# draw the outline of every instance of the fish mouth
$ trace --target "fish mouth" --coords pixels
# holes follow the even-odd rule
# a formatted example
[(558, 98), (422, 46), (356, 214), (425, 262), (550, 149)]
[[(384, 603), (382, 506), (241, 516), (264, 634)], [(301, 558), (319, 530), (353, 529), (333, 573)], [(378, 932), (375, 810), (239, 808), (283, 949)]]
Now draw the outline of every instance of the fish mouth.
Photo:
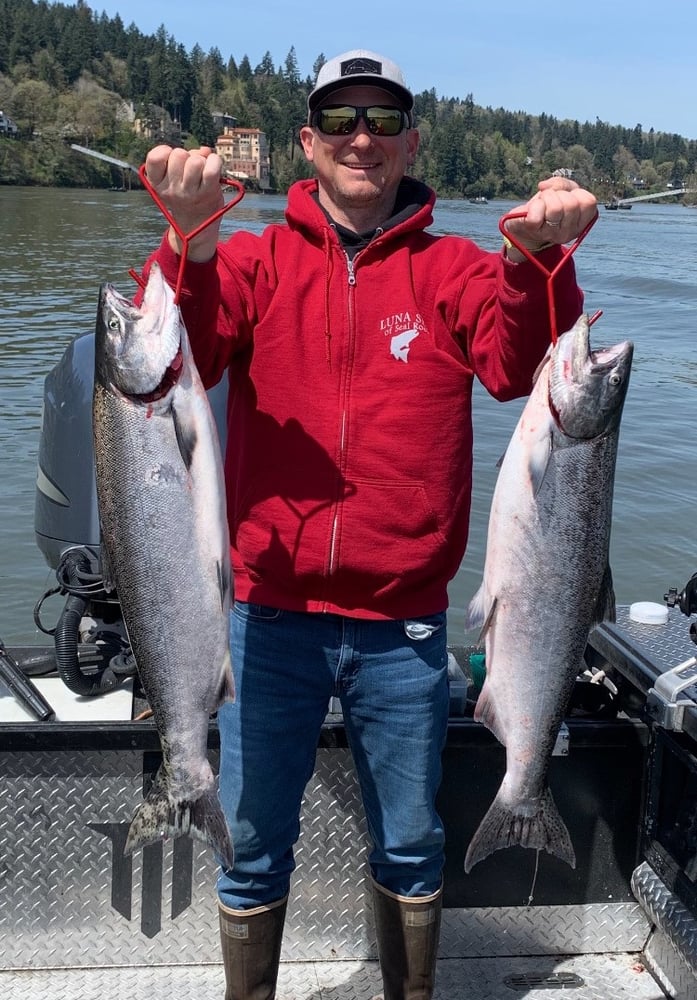
[(581, 440), (595, 438), (604, 431), (612, 429), (619, 417), (623, 404), (633, 356), (633, 343), (627, 340), (611, 346), (590, 350), (590, 323), (587, 315), (582, 314), (573, 328), (562, 335), (552, 353), (548, 387), (548, 399), (550, 411), (559, 430), (567, 437)]
[(592, 373), (600, 374), (614, 367), (630, 349), (630, 343), (626, 341), (607, 347), (599, 348), (592, 350), (590, 346), (590, 324), (587, 315), (583, 314), (578, 320), (573, 332), (574, 334), (570, 339), (571, 357), (570, 361), (572, 380), (578, 384), (582, 383), (588, 374), (589, 366)]
[(607, 348), (600, 348), (590, 352), (590, 358), (593, 371), (601, 372), (615, 367), (620, 359), (629, 352), (631, 346), (629, 341), (625, 341)]

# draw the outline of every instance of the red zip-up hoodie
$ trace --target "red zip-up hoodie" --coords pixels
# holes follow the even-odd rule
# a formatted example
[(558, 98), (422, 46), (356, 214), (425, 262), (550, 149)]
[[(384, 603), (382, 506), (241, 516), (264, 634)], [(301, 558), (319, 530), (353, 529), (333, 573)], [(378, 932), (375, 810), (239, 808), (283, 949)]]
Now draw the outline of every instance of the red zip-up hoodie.
[[(475, 375), (491, 394), (502, 401), (530, 393), (533, 374), (551, 339), (544, 277), (531, 263), (514, 264), (458, 236), (428, 234), (435, 195), (420, 182), (404, 179), (399, 202), (414, 203), (413, 212), (402, 212), (349, 262), (335, 230), (316, 200), (317, 181), (298, 181), (289, 192), (285, 225), (269, 225), (261, 235), (236, 232), (206, 264), (187, 264), (180, 304), (201, 376), (209, 388), (229, 372), (226, 484), (236, 598), (290, 610), (332, 612), (363, 618), (410, 618), (446, 609), (448, 585), (463, 559), (468, 535), (472, 461), (471, 394)], [(555, 280), (557, 318), (561, 331), (573, 325), (583, 306), (571, 259)], [(175, 284), (178, 260), (165, 239), (155, 255), (170, 283)], [(552, 247), (541, 257), (552, 268), (563, 251)]]

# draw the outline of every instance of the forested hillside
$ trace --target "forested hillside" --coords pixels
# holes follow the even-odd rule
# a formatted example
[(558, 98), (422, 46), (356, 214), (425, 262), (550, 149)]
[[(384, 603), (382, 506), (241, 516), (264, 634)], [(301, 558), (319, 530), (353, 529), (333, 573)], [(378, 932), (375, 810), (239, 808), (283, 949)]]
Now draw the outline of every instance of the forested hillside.
[[(239, 125), (259, 127), (267, 134), (271, 151), (272, 183), (280, 192), (309, 171), (298, 144), (298, 131), (304, 120), (307, 94), (325, 55), (318, 53), (314, 66), (300, 69), (292, 42), (281, 63), (268, 51), (256, 66), (247, 54), (188, 48), (162, 25), (155, 35), (144, 35), (137, 26), (96, 11), (80, 0), (73, 5), (36, 0), (0, 0), (0, 110), (18, 126), (16, 136), (0, 135), (0, 184), (113, 185), (121, 175), (109, 166), (72, 152), (70, 143), (86, 145), (137, 165), (143, 161), (147, 148), (159, 139), (191, 146), (215, 142), (214, 112), (235, 116)], [(467, 89), (473, 83), (463, 77), (463, 97), (442, 96), (431, 90), (416, 95), (416, 113), (423, 142), (413, 172), (447, 197), (526, 197), (539, 178), (564, 169), (603, 199), (662, 189), (670, 182), (689, 181), (697, 168), (697, 142), (678, 135), (643, 130), (640, 122), (630, 128), (601, 121), (581, 122), (477, 105)], [(136, 131), (134, 118), (145, 124), (150, 134), (147, 139)]]

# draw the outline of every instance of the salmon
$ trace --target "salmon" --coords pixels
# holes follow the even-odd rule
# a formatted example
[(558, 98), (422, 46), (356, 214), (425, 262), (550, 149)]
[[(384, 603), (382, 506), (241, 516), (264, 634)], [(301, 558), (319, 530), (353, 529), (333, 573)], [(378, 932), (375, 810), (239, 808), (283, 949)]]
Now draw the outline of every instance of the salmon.
[(608, 349), (591, 351), (588, 316), (582, 315), (547, 353), (503, 459), (492, 499), (483, 580), (468, 609), (466, 628), (481, 627), (480, 640), (485, 646), (486, 679), (475, 708), (475, 718), (489, 728), (506, 748), (506, 771), (496, 796), (470, 842), (465, 859), (466, 871), (495, 851), (514, 845), (545, 851), (575, 867), (575, 854), (569, 832), (554, 802), (547, 781), (552, 750), (580, 669), (590, 630), (596, 622), (614, 618), (615, 603), (609, 561), (609, 549), (615, 472), (620, 423), (631, 371), (633, 344), (628, 340)]
[(207, 754), (209, 720), (224, 700), (234, 697), (229, 644), (231, 569), (222, 462), (215, 422), (193, 358), (180, 311), (158, 265), (153, 263), (140, 308), (124, 297), (110, 283), (101, 286), (96, 326), (93, 420), (97, 494), (101, 534), (100, 554), (105, 587), (116, 591), (142, 685), (152, 710), (162, 749), (162, 763), (148, 794), (132, 819), (126, 843), (126, 854), (167, 837), (188, 834), (208, 844), (227, 868), (233, 863), (233, 849)]

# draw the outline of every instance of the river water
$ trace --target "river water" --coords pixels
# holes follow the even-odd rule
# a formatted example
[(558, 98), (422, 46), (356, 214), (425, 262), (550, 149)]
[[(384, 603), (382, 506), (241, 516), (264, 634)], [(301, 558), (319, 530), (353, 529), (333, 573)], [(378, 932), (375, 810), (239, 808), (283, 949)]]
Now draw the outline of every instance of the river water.
[[(615, 490), (611, 561), (618, 604), (642, 600), (661, 601), (669, 586), (683, 587), (697, 566), (697, 211), (677, 205), (635, 205), (631, 211), (604, 211), (575, 257), (588, 312), (604, 311), (591, 336), (595, 347), (629, 338), (636, 342), (633, 370), (622, 424)], [(75, 335), (93, 328), (99, 283), (109, 280), (128, 296), (136, 289), (127, 269), (140, 266), (161, 235), (165, 223), (147, 193), (0, 188), (0, 210), (4, 225), (0, 256), (1, 291), (0, 304), (0, 636), (8, 645), (46, 641), (33, 622), (34, 603), (56, 580), (34, 542), (34, 495), (44, 378)], [(452, 642), (461, 639), (465, 607), (478, 586), (484, 560), (486, 525), (497, 466), (524, 402), (496, 403), (480, 387), (475, 394), (475, 477), (470, 546), (450, 591), (449, 625)], [(498, 217), (515, 206), (507, 201), (480, 205), (444, 200), (436, 207), (435, 230), (470, 235), (488, 249), (499, 246)], [(269, 222), (282, 219), (283, 197), (249, 195), (225, 217), (224, 231), (239, 227), (260, 231)], [(559, 594), (560, 602), (573, 602), (575, 594)], [(46, 625), (54, 624), (47, 609)]]

